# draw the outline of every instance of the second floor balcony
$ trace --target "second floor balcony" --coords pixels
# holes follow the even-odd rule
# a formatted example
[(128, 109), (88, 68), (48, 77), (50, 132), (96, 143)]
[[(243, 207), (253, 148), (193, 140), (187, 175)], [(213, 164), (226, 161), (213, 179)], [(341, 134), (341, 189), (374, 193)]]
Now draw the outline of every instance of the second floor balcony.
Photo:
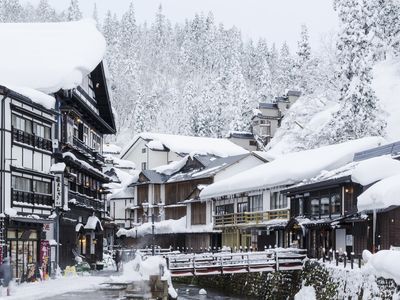
[(74, 146), (81, 150), (86, 154), (90, 155), (91, 157), (92, 158), (101, 162), (104, 163), (104, 156), (102, 156), (99, 152), (85, 144), (85, 143), (76, 137), (74, 135), (73, 140), (73, 146)]
[(21, 191), (13, 189), (12, 192), (12, 201), (14, 206), (26, 206), (36, 208), (51, 208), (53, 204), (53, 199), (52, 195), (23, 191)]
[(243, 212), (227, 214), (217, 215), (214, 216), (214, 226), (217, 227), (242, 226), (249, 225), (261, 225), (266, 222), (271, 220), (280, 219), (289, 219), (289, 209), (282, 209), (280, 210), (267, 211), (255, 212)]
[(77, 206), (93, 210), (99, 211), (103, 211), (104, 209), (104, 201), (102, 200), (87, 196), (76, 192), (70, 191), (69, 190), (68, 197), (69, 203), (71, 203)]
[(48, 151), (52, 151), (52, 141), (21, 130), (17, 129), (13, 127), (12, 130), (13, 141), (29, 145), (36, 148), (42, 149)]

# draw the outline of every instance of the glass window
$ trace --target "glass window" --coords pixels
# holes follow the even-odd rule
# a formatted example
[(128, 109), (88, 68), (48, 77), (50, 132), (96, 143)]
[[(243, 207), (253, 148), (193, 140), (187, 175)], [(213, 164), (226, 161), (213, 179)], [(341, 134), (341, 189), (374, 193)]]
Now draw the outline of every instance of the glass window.
[(146, 148), (142, 148), (142, 153), (146, 153)]
[(234, 204), (227, 204), (223, 205), (220, 205), (216, 206), (216, 214), (218, 215), (229, 214), (234, 212)]
[(25, 132), (32, 134), (32, 121), (28, 120), (25, 120)]
[(141, 166), (142, 170), (146, 170), (146, 162), (142, 162)]
[(51, 187), (50, 182), (44, 182), (36, 180), (34, 180), (33, 183), (33, 191), (37, 193), (50, 194), (51, 194)]
[(330, 200), (328, 196), (323, 196), (320, 201), (321, 203), (321, 215), (329, 215), (329, 208)]
[(331, 214), (341, 214), (341, 198), (339, 192), (334, 192), (336, 193), (331, 194)]
[(237, 203), (237, 212), (247, 212), (248, 210), (248, 203), (246, 202), (240, 202), (242, 203)]
[(250, 196), (249, 199), (250, 207), (250, 211), (255, 212), (264, 210), (263, 209), (263, 201), (262, 194), (258, 195)]
[(311, 215), (314, 216), (320, 215), (319, 214), (319, 199), (312, 199), (311, 202)]
[(12, 185), (13, 188), (17, 190), (31, 192), (32, 190), (31, 181), (30, 179), (21, 177), (13, 176)]

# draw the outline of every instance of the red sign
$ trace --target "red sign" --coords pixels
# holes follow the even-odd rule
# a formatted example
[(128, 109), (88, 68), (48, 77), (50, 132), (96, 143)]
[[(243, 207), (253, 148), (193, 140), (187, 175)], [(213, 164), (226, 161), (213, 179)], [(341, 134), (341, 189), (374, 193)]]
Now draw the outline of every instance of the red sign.
[(43, 280), (48, 278), (49, 268), (49, 262), (50, 250), (50, 246), (49, 241), (45, 240), (41, 240), (40, 245), (40, 260)]

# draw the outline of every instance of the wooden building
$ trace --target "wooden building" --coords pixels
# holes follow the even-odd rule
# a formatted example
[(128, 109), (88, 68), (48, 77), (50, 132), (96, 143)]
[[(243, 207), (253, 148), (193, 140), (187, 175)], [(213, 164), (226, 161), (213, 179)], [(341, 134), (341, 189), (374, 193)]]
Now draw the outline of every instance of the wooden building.
[(56, 94), (60, 112), (59, 123), (59, 147), (56, 151), (55, 156), (56, 162), (63, 162), (67, 165), (64, 174), (64, 201), (60, 221), (61, 241), (60, 263), (61, 267), (73, 264), (75, 255), (84, 255), (92, 264), (102, 259), (104, 231), (108, 228), (106, 210), (104, 184), (109, 182), (110, 178), (101, 172), (104, 161), (102, 154), (103, 134), (114, 134), (116, 131), (103, 64), (102, 61), (84, 80), (82, 84), (73, 90), (62, 90)]
[(32, 269), (38, 265), (48, 274), (48, 256), (43, 255), (42, 247), (49, 254), (49, 241), (53, 238), (51, 234), (49, 224), (54, 222), (53, 209), (53, 176), (49, 174), (52, 157), (52, 140), (54, 133), (56, 111), (52, 108), (43, 106), (34, 98), (28, 97), (0, 85), (0, 124), (1, 128), (0, 135), (0, 232), (0, 259), (5, 256), (10, 257), (13, 268), (13, 276), (23, 281), (27, 280)]

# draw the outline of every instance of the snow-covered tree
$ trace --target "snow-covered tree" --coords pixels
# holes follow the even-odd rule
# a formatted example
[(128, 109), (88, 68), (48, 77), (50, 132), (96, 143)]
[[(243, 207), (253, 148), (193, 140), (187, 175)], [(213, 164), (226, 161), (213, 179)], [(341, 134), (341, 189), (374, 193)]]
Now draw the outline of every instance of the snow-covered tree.
[(79, 7), (79, 3), (78, 0), (71, 0), (70, 4), (65, 14), (66, 21), (74, 21), (82, 19), (82, 13)]

